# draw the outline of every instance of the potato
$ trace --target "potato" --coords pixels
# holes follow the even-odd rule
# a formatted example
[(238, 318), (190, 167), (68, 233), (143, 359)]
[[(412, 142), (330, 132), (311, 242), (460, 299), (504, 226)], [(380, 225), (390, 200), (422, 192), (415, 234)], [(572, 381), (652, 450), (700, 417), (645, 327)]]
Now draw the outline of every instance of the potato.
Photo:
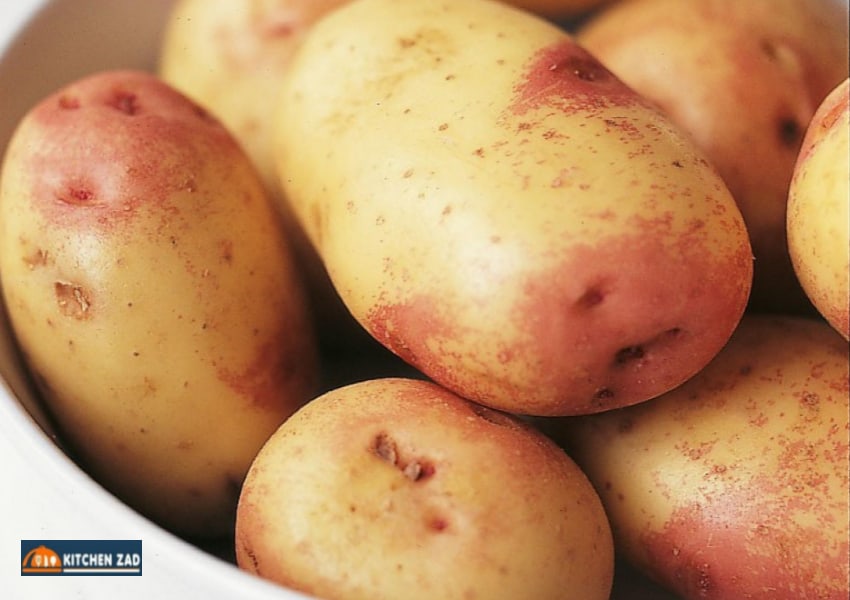
[(761, 312), (815, 314), (796, 278), (788, 254), (785, 232), (787, 194), (795, 161), (806, 128), (820, 102), (848, 73), (847, 3), (825, 0), (636, 0), (616, 3), (596, 15), (577, 31), (577, 40), (626, 83), (657, 104), (703, 149), (730, 189), (746, 220), (756, 261), (750, 309)]
[(743, 312), (751, 282), (752, 257), (743, 220), (721, 179), (684, 135), (551, 23), (500, 3), (478, 0), (399, 2), (388, 0), (356, 0), (334, 11), (310, 30), (284, 80), (276, 125), (278, 167), (288, 195), (351, 313), (382, 343), (434, 380), (462, 396), (497, 409), (534, 415), (583, 414), (641, 402), (676, 386), (700, 370), (724, 345)]
[(809, 125), (795, 169), (789, 192), (787, 219), (789, 252), (796, 273), (804, 289), (818, 310), (847, 340), (850, 336), (850, 284), (847, 279), (850, 268), (850, 117), (850, 80), (845, 79), (822, 103)]
[(269, 119), (281, 77), (305, 33), (316, 20), (349, 0), (178, 0), (171, 12), (164, 31), (158, 66), (160, 76), (167, 82), (215, 114), (241, 143), (260, 171), (270, 189), (277, 189), (279, 184), (272, 154), (272, 139)]
[(848, 598), (848, 526), (850, 489), (848, 485), (848, 357), (846, 341), (820, 320), (761, 315), (746, 316), (727, 347), (702, 373), (667, 395), (641, 405), (598, 415), (563, 420), (551, 429), (595, 485), (610, 517), (617, 551), (685, 599), (784, 599), (813, 598), (839, 600)]
[(214, 536), (232, 529), (239, 487), (254, 455), (278, 424), (315, 393), (316, 355), (300, 283), (289, 250), (255, 169), (232, 137), (216, 120), (153, 76), (135, 71), (107, 71), (73, 82), (36, 104), (16, 129), (4, 161), (0, 191), (0, 271), (4, 296), (16, 338), (64, 441), (94, 477), (134, 507), (169, 528), (187, 535)]
[(287, 235), (292, 241), (299, 269), (304, 273), (310, 307), (322, 345), (337, 351), (369, 348), (371, 339), (353, 319), (337, 295), (320, 260), (292, 213), (280, 187), (272, 153), (272, 141), (270, 121), (280, 80), (305, 33), (315, 21), (347, 0), (177, 0), (165, 26), (159, 55), (158, 74), (168, 83), (213, 113), (234, 135), (257, 166), (268, 190), (280, 212)]
[(331, 391), (306, 405), (282, 425), (258, 454), (245, 481), (237, 512), (235, 553), (240, 567), (270, 580), (326, 599), (467, 599), (607, 599), (613, 582), (613, 548), (609, 526), (597, 495), (582, 472), (553, 442), (522, 421), (471, 403), (430, 382), (398, 378), (368, 380)]

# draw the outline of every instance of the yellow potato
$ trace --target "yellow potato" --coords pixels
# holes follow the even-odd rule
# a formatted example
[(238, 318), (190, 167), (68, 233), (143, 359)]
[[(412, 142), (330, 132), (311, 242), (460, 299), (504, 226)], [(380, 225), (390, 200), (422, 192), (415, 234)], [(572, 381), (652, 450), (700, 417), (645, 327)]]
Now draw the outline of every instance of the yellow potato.
[(96, 479), (155, 521), (182, 533), (201, 536), (226, 534), (232, 526), (239, 487), (253, 457), (272, 430), (315, 392), (316, 362), (313, 337), (291, 255), (255, 169), (228, 132), (201, 109), (149, 74), (111, 70), (76, 81), (45, 98), (24, 117), (11, 141), (4, 161), (0, 191), (0, 274), (11, 323), (27, 363), (62, 436), (77, 457)]
[(850, 271), (850, 99), (848, 95), (850, 79), (845, 79), (822, 103), (809, 125), (795, 169), (789, 192), (787, 222), (789, 251), (793, 265), (803, 287), (815, 306), (831, 325), (847, 339), (850, 335), (850, 285), (847, 278)]
[(337, 389), (315, 399), (285, 422), (258, 454), (246, 478), (237, 512), (236, 555), (240, 568), (325, 599), (452, 599), (607, 600), (613, 580), (613, 548), (609, 526), (597, 495), (582, 472), (553, 442), (522, 421), (471, 403), (430, 382), (396, 378), (371, 380)]
[(618, 411), (562, 421), (552, 431), (593, 481), (610, 516), (617, 552), (685, 599), (785, 599), (812, 598), (842, 600), (848, 597), (848, 523), (850, 519), (848, 424), (848, 355), (846, 342), (821, 320), (784, 317), (748, 316), (723, 351), (702, 373), (662, 398)]
[(751, 283), (752, 257), (743, 220), (726, 187), (695, 147), (662, 116), (551, 23), (500, 3), (481, 0), (398, 2), (390, 0), (356, 0), (333, 12), (312, 28), (285, 78), (276, 126), (278, 167), (289, 197), (350, 311), (377, 339), (427, 375), (462, 396), (508, 412), (544, 415), (589, 413), (643, 401), (677, 386), (704, 366), (726, 342), (744, 310)]
[(631, 87), (658, 104), (675, 123), (690, 134), (717, 169), (734, 196), (748, 226), (755, 257), (755, 268), (750, 307), (754, 311), (805, 314), (815, 313), (793, 272), (786, 242), (786, 205), (790, 179), (805, 130), (822, 98), (848, 75), (848, 3), (834, 0), (636, 0), (616, 3), (597, 14), (577, 30), (577, 40)]
[(316, 20), (349, 0), (177, 0), (170, 14), (163, 35), (159, 56), (158, 73), (165, 81), (203, 106), (217, 117), (237, 139), (258, 168), (268, 190), (280, 211), (288, 238), (292, 241), (299, 268), (304, 274), (311, 310), (323, 345), (336, 350), (363, 349), (370, 340), (345, 309), (332, 286), (321, 262), (295, 219), (280, 188), (272, 154), (272, 128), (270, 123), (281, 78), (305, 33)]

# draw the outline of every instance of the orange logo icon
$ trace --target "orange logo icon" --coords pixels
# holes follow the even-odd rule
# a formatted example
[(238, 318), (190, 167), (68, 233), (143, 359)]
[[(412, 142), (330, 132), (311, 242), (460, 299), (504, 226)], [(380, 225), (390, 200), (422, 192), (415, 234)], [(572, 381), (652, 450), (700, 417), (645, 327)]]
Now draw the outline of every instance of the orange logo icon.
[(61, 559), (57, 553), (48, 547), (41, 545), (29, 551), (24, 557), (22, 564), (22, 573), (58, 573), (62, 572), (62, 563)]

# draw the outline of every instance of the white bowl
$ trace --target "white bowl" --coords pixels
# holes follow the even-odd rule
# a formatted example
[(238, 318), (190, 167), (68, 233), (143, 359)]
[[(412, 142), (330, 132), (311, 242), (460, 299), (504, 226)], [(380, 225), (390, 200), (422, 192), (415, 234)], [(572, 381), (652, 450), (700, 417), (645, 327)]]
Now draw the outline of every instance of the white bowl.
[[(308, 598), (240, 571), (236, 566), (179, 538), (133, 511), (94, 481), (63, 453), (36, 399), (15, 350), (4, 310), (0, 310), (0, 479), (3, 484), (0, 503), (0, 598), (69, 598), (183, 598), (267, 600), (304, 599)], [(66, 83), (99, 70), (124, 67), (153, 69), (163, 23), (174, 0), (0, 0), (0, 156), (18, 121), (31, 106)], [(25, 577), (20, 574), (19, 540), (141, 539), (143, 543), (143, 573), (141, 577)], [(627, 571), (618, 577), (620, 596), (635, 598), (670, 598)]]
[[(183, 598), (272, 600), (307, 598), (243, 572), (231, 564), (175, 536), (135, 512), (111, 495), (71, 461), (54, 441), (50, 426), (34, 397), (11, 340), (7, 321), (2, 317), (0, 324), (0, 473), (4, 487), (0, 495), (0, 566), (1, 598)], [(4, 0), (0, 6), (0, 153), (4, 151), (16, 123), (33, 104), (62, 85), (88, 73), (107, 68), (124, 67), (152, 68), (162, 24), (173, 0)], [(20, 574), (19, 540), (60, 540), (141, 539), (144, 546), (141, 577), (93, 577), (43, 576), (25, 577)]]

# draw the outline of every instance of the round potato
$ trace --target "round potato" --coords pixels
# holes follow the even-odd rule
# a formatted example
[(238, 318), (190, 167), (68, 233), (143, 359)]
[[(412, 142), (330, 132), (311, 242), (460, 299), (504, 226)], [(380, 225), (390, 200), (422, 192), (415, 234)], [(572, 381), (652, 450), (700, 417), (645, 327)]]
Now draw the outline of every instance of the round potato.
[(226, 534), (232, 528), (239, 487), (253, 457), (278, 424), (315, 393), (317, 360), (302, 290), (289, 249), (256, 170), (229, 133), (203, 110), (148, 73), (109, 70), (72, 83), (39, 102), (23, 119), (10, 142), (0, 185), (0, 277), (11, 324), (24, 356), (65, 441), (90, 474), (130, 504), (163, 525), (186, 535), (210, 536)]
[(846, 338), (850, 338), (850, 221), (850, 95), (850, 79), (845, 79), (823, 102), (810, 123), (795, 169), (789, 192), (787, 220), (789, 252), (796, 272), (804, 289), (815, 306), (831, 325)]
[(735, 198), (747, 225), (756, 259), (750, 309), (761, 312), (815, 314), (795, 276), (786, 244), (786, 205), (790, 179), (806, 128), (822, 98), (848, 75), (847, 3), (828, 0), (636, 0), (616, 3), (597, 14), (577, 30), (577, 40), (626, 83), (662, 108), (679, 127), (688, 132), (716, 167)]
[(286, 75), (277, 120), (278, 168), (289, 197), (351, 313), (382, 343), (433, 379), (462, 396), (510, 412), (541, 415), (589, 413), (643, 401), (677, 386), (704, 366), (726, 342), (744, 310), (751, 283), (752, 255), (743, 220), (725, 185), (686, 136), (553, 24), (501, 3), (484, 0), (433, 1), (355, 0), (330, 14), (312, 28)]
[(848, 526), (850, 511), (848, 436), (848, 350), (846, 342), (823, 321), (788, 317), (747, 316), (723, 352), (699, 375), (667, 395), (641, 405), (599, 415), (564, 420), (555, 427), (556, 435), (594, 483), (610, 517), (617, 550), (638, 568), (688, 600), (741, 598), (769, 600), (811, 598), (842, 600), (848, 597)]
[(321, 598), (351, 600), (388, 598), (461, 600), (466, 598), (556, 600), (566, 597), (608, 600), (613, 577), (613, 546), (607, 520), (595, 491), (571, 459), (547, 437), (516, 418), (473, 404), (430, 382), (395, 378), (371, 380), (333, 390), (309, 403), (282, 425), (258, 454), (245, 481), (238, 508), (236, 528), (236, 555), (240, 568)]

